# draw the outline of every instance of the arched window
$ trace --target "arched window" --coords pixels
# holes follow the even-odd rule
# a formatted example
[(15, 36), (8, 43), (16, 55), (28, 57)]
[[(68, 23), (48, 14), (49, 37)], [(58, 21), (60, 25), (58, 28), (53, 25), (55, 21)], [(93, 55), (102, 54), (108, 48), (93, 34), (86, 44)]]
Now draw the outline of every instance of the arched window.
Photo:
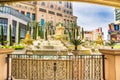
[(42, 2), (41, 5), (44, 6), (45, 6), (45, 2)]
[(50, 5), (50, 8), (53, 9), (55, 7), (52, 5)]
[(65, 2), (64, 5), (65, 8), (67, 8), (67, 2)]
[(67, 11), (67, 14), (69, 14), (69, 11)]
[(67, 1), (67, 9), (69, 7), (69, 3)]
[(62, 8), (58, 7), (58, 10), (61, 11), (61, 9)]
[(64, 10), (64, 13), (66, 13), (66, 10)]

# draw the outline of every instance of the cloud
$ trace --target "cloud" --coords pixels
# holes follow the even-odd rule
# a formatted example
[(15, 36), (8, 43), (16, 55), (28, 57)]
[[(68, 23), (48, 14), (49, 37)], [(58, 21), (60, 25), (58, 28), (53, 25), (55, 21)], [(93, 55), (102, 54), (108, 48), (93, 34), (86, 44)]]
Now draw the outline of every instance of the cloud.
[(99, 5), (95, 4), (82, 3), (78, 2), (79, 3), (73, 2), (73, 15), (77, 16), (78, 18), (77, 22), (79, 26), (84, 27), (85, 30), (93, 30), (99, 27), (102, 27), (104, 34), (106, 40), (107, 38), (107, 36), (108, 24), (114, 21), (114, 8), (106, 6)]

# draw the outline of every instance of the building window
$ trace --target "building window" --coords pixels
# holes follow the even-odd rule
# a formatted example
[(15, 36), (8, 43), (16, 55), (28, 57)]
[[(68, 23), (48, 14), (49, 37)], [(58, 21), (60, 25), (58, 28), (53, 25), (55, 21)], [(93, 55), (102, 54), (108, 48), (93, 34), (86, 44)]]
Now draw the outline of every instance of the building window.
[(44, 23), (45, 23), (44, 19), (41, 19), (40, 23), (42, 27), (42, 31), (44, 31)]
[(27, 6), (25, 6), (25, 9), (27, 9)]
[(67, 9), (69, 7), (69, 3), (67, 1), (67, 7), (66, 5)]
[(21, 7), (21, 5), (18, 6)]
[(62, 18), (62, 14), (58, 13), (57, 12), (57, 16), (61, 16)]
[(39, 8), (39, 11), (44, 12), (46, 12), (46, 9)]
[(19, 10), (15, 10), (18, 12), (19, 12)]
[(66, 13), (66, 10), (64, 10), (64, 13)]
[(30, 12), (27, 12), (26, 16), (29, 18), (30, 18)]
[(32, 16), (32, 20), (35, 20), (35, 14), (33, 12)]
[(53, 9), (55, 7), (52, 5), (50, 5), (50, 8)]
[(26, 13), (23, 11), (20, 12), (24, 15)]
[(70, 3), (70, 9), (72, 9), (72, 3)]
[[(7, 31), (8, 23), (8, 19), (4, 18), (0, 18), (0, 26), (3, 26), (4, 35), (7, 35)], [(1, 28), (0, 27), (0, 29), (1, 29)]]
[(20, 28), (20, 36), (22, 39), (25, 38), (26, 32), (26, 26), (24, 24), (20, 23), (19, 22)]
[(45, 6), (45, 2), (42, 2), (41, 5), (44, 6)]
[(55, 15), (55, 12), (51, 11), (50, 11), (47, 13)]
[(64, 3), (65, 8), (67, 8), (67, 2)]
[(16, 30), (17, 22), (13, 20), (12, 23), (12, 36), (14, 36), (15, 38), (16, 34)]
[(69, 13), (72, 15), (72, 12)]
[(67, 14), (69, 14), (69, 11), (67, 11)]
[(58, 10), (61, 11), (61, 9), (62, 8), (58, 7)]

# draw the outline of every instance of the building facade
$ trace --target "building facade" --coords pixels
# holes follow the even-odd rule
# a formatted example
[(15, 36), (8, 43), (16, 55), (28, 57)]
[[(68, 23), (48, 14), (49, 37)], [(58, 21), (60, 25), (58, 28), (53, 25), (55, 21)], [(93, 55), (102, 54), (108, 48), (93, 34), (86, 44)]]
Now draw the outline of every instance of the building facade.
[(119, 42), (120, 42), (120, 24), (116, 23), (118, 24), (112, 23), (109, 24), (108, 33), (108, 40), (113, 40)]
[(120, 9), (119, 8), (115, 8), (114, 13), (114, 22), (109, 24), (108, 25), (108, 40), (112, 40), (118, 42), (120, 42)]
[(115, 7), (114, 14), (114, 21), (116, 22), (120, 21), (120, 9), (116, 8)]
[(52, 1), (34, 1), (30, 2), (23, 2), (15, 3), (11, 5), (5, 5), (5, 7), (2, 7), (0, 8), (1, 12), (0, 17), (0, 21), (4, 21), (2, 22), (0, 22), (3, 26), (4, 28), (4, 32), (5, 40), (9, 41), (9, 35), (8, 37), (9, 31), (9, 27), (10, 23), (12, 27), (12, 32), (13, 42), (18, 42), (16, 35), (17, 36), (18, 36), (17, 32), (19, 24), (20, 22), (21, 28), (21, 34), (20, 34), (22, 39), (23, 38), (24, 38), (26, 33), (26, 29), (25, 28), (27, 23), (33, 21), (35, 21), (39, 23), (43, 28), (44, 29), (45, 22), (49, 22), (48, 21), (52, 23), (54, 28), (55, 26), (56, 28), (56, 24), (60, 22), (61, 23), (65, 24), (66, 29), (67, 27), (70, 22), (75, 22), (76, 24), (77, 20), (77, 17), (75, 16), (73, 16), (73, 10), (72, 3), (70, 2), (53, 1)]
[(56, 26), (56, 24), (60, 22), (66, 24), (66, 26), (71, 22), (75, 22), (76, 24), (77, 20), (77, 17), (75, 16), (73, 16), (73, 10), (72, 3), (70, 2), (52, 1), (34, 1), (32, 2), (24, 2), (13, 4), (12, 7), (18, 11), (19, 12), (20, 12), (29, 18), (30, 18), (31, 21), (35, 20), (35, 21), (39, 22), (41, 26), (44, 26), (45, 22), (49, 21), (54, 25), (52, 26)]
[[(11, 32), (12, 36), (12, 42), (18, 42), (18, 36), (17, 38), (18, 34), (18, 28), (20, 25), (20, 34), (21, 32), (20, 37), (23, 38), (24, 38), (26, 33), (26, 26), (27, 22), (30, 22), (29, 18), (26, 17), (12, 8), (7, 6), (1, 6), (0, 9), (0, 30), (3, 25), (4, 39), (4, 41), (9, 41), (10, 38), (9, 33), (10, 35), (9, 31), (10, 33), (9, 28), (11, 24), (11, 28), (12, 32), (11, 30), (12, 34)], [(1, 32), (0, 34), (1, 36)]]
[[(45, 30), (44, 26), (46, 22), (48, 22), (52, 23), (52, 28), (55, 30), (56, 25), (59, 23), (63, 23), (63, 24), (65, 28), (65, 32), (67, 32), (66, 30), (68, 29), (69, 23), (71, 23), (72, 22), (77, 24), (77, 17), (73, 15), (73, 10), (72, 3), (70, 2), (54, 1), (34, 1), (30, 2), (22, 2), (16, 3), (10, 6), (13, 8), (17, 11), (21, 13), (30, 19), (30, 21), (35, 21), (39, 23), (40, 25), (41, 27), (42, 25), (42, 30), (45, 38)], [(49, 33), (46, 35), (50, 35)], [(31, 34), (32, 36), (32, 33)]]
[(103, 40), (104, 33), (102, 32), (102, 28), (100, 27), (96, 29), (91, 31), (85, 31), (85, 36), (84, 36), (86, 40), (91, 40), (96, 41), (98, 37), (98, 35), (99, 33), (102, 37)]

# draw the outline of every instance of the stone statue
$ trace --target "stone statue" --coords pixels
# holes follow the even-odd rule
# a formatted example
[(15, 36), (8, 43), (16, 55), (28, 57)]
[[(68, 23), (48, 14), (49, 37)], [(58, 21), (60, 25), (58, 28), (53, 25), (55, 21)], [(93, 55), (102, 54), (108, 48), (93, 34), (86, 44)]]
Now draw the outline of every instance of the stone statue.
[(103, 42), (102, 37), (99, 32), (96, 42), (96, 43), (100, 45), (103, 45)]
[(22, 43), (27, 44), (25, 45), (29, 45), (33, 44), (33, 40), (31, 39), (29, 31), (27, 31), (25, 39), (23, 39)]
[(63, 25), (62, 27), (60, 23), (59, 26), (56, 27), (56, 33), (54, 34), (59, 35), (65, 34), (64, 33), (64, 28)]
[(28, 40), (26, 39), (30, 39), (30, 36), (29, 31), (27, 31), (25, 39)]

